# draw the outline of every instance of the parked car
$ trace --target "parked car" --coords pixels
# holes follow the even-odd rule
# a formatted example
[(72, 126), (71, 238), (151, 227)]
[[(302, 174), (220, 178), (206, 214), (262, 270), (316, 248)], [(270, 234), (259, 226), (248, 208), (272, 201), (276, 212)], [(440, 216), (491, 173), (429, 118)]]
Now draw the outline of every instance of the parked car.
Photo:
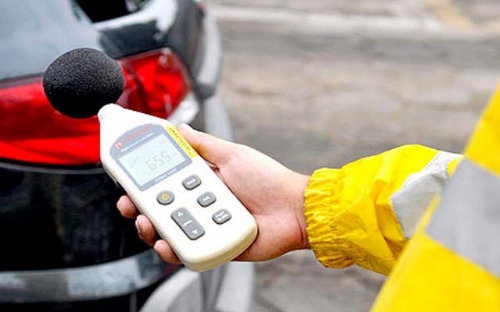
[(49, 105), (43, 93), (42, 76), (48, 65), (61, 54), (73, 48), (86, 47), (99, 49), (121, 63), (126, 82), (125, 90), (118, 103), (124, 106), (168, 119), (175, 124), (186, 122), (199, 129), (226, 139), (233, 139), (227, 112), (217, 92), (218, 79), (221, 66), (221, 45), (217, 26), (204, 2), (191, 0), (20, 0), (0, 2), (0, 60), (0, 264), (0, 311), (248, 311), (251, 302), (254, 274), (252, 264), (234, 262), (204, 273), (194, 273), (181, 266), (163, 263), (153, 251), (137, 238), (134, 222), (120, 216), (114, 205), (122, 192), (106, 175), (99, 164), (98, 123), (95, 117), (77, 120), (61, 115)]

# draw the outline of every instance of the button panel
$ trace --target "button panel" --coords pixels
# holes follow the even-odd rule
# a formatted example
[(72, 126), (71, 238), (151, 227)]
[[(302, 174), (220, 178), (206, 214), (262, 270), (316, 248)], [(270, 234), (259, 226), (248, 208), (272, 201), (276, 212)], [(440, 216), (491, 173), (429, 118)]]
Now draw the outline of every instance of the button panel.
[(231, 214), (225, 209), (223, 209), (213, 214), (212, 218), (214, 222), (220, 225), (221, 224), (225, 223), (231, 219)]
[(192, 190), (201, 185), (201, 179), (196, 175), (192, 175), (182, 181), (183, 186), (188, 190)]
[(186, 208), (179, 208), (172, 213), (171, 216), (174, 221), (180, 228), (191, 240), (195, 240), (199, 238), (205, 234), (205, 232), (203, 228), (198, 222), (191, 214)]
[(207, 207), (214, 203), (216, 200), (216, 199), (215, 195), (211, 192), (207, 192), (198, 197), (197, 201), (199, 205), (203, 207)]
[(157, 196), (157, 201), (162, 205), (167, 205), (171, 204), (174, 200), (175, 198), (174, 194), (170, 191), (161, 191)]
[[(190, 240), (196, 240), (205, 234), (205, 230), (189, 210), (185, 207), (174, 209), (170, 216), (173, 220)], [(197, 209), (205, 208), (209, 214), (207, 217), (212, 216), (212, 221), (220, 226), (228, 221), (233, 217), (227, 209), (214, 210), (218, 207), (214, 204), (214, 208), (209, 207), (217, 201), (216, 195), (212, 191), (207, 191), (199, 195), (196, 199), (195, 207), (188, 207), (193, 212)], [(170, 205), (176, 200), (173, 191), (165, 190), (158, 193), (157, 198), (157, 202), (163, 206)], [(191, 175), (183, 180), (182, 183), (183, 187), (188, 191), (194, 190), (202, 184), (202, 180), (196, 175)], [(177, 191), (182, 193), (182, 189)], [(212, 211), (209, 209), (215, 209)]]

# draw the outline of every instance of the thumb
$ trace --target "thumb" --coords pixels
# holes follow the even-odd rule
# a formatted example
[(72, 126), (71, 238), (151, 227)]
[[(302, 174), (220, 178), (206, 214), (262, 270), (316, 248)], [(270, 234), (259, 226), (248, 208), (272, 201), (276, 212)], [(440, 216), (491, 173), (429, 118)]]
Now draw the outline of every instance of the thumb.
[(195, 150), (199, 153), (202, 158), (211, 163), (217, 166), (225, 161), (228, 157), (229, 151), (235, 144), (202, 132), (195, 130), (187, 124), (182, 124), (177, 128), (181, 134)]

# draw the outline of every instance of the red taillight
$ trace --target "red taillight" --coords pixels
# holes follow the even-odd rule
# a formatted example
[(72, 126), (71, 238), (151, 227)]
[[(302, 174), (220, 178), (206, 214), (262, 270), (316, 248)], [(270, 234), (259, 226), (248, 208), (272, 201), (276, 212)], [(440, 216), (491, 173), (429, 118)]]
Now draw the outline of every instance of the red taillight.
[[(0, 84), (0, 158), (19, 162), (54, 165), (86, 165), (99, 163), (99, 127), (97, 118), (93, 117), (85, 119), (72, 119), (61, 114), (52, 108), (44, 95), (41, 78), (32, 78)], [(118, 103), (128, 108), (165, 118), (171, 114), (189, 91), (190, 85), (181, 63), (167, 48), (137, 55), (120, 60), (126, 82), (125, 89)]]
[(190, 87), (181, 62), (167, 49), (163, 49), (137, 55), (120, 60), (123, 70), (126, 83), (126, 90), (118, 101), (119, 104), (134, 110), (141, 111), (156, 116), (164, 118), (168, 117), (175, 109), (188, 92)]

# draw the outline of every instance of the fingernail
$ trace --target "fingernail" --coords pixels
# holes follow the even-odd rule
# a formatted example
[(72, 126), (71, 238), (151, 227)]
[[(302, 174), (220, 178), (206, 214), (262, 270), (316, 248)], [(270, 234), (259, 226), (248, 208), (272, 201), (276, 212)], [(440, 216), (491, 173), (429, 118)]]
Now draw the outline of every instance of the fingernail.
[(137, 219), (135, 221), (135, 226), (139, 235), (143, 234), (142, 233), (142, 232)]

